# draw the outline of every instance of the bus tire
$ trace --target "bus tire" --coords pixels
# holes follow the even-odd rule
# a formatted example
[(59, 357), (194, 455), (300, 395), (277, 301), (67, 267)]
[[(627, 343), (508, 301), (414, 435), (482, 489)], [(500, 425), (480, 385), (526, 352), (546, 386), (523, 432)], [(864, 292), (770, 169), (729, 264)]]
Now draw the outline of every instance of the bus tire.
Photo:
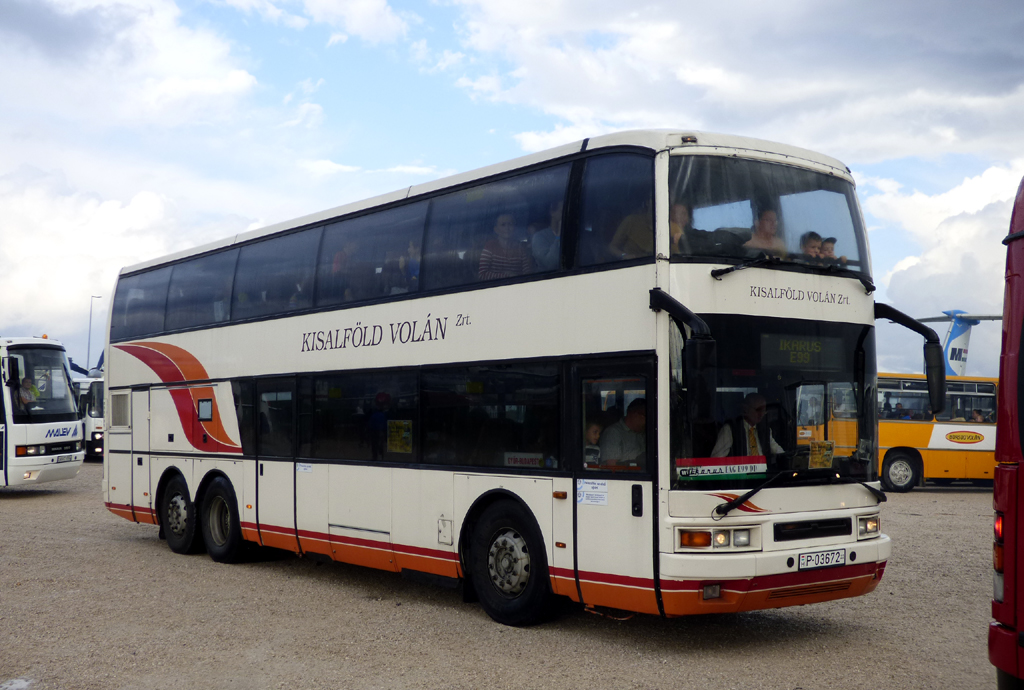
[(470, 554), (472, 584), (484, 610), (494, 621), (511, 626), (527, 626), (541, 621), (548, 612), (551, 595), (546, 558), (542, 537), (535, 521), (516, 503), (505, 500), (494, 503), (484, 511), (476, 525), (472, 536)]
[(221, 563), (235, 563), (240, 561), (244, 554), (244, 542), (241, 532), (236, 496), (230, 481), (221, 476), (213, 479), (207, 488), (203, 499), (201, 524), (207, 552), (214, 561)]
[(203, 548), (202, 534), (197, 528), (198, 518), (195, 506), (190, 497), (187, 484), (181, 475), (176, 475), (168, 481), (161, 494), (160, 507), (160, 524), (168, 545), (173, 552), (180, 554), (192, 554), (201, 552)]
[(919, 481), (919, 473), (915, 459), (909, 453), (898, 452), (887, 455), (883, 463), (882, 480), (890, 490), (900, 493), (909, 492)]

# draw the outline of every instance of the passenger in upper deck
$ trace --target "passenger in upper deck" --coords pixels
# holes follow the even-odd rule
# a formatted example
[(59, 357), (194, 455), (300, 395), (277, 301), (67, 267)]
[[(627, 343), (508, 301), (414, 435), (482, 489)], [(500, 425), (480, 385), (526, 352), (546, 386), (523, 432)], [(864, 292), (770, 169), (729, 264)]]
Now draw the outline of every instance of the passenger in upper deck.
[(750, 239), (742, 246), (747, 250), (759, 250), (764, 252), (781, 256), (786, 256), (785, 242), (777, 235), (778, 229), (778, 219), (776, 211), (767, 205), (760, 211)]
[(695, 230), (692, 224), (692, 204), (676, 200), (670, 208), (670, 256), (691, 254), (690, 239), (694, 235)]
[(835, 237), (830, 237), (822, 239), (820, 256), (828, 262), (834, 262), (838, 261), (841, 264), (847, 264), (847, 256), (841, 256), (837, 258), (834, 252), (835, 246), (837, 241)]
[(810, 231), (805, 233), (801, 236), (800, 243), (801, 253), (809, 258), (816, 259), (821, 257), (822, 237), (816, 232)]
[(563, 203), (560, 199), (549, 206), (550, 221), (548, 227), (534, 233), (531, 239), (531, 249), (534, 261), (538, 269), (542, 271), (554, 270), (560, 267), (560, 240), (563, 209)]
[(645, 203), (640, 209), (624, 218), (619, 225), (609, 245), (611, 256), (617, 259), (629, 259), (645, 257), (653, 255), (654, 243), (653, 220), (649, 203)]
[(482, 280), (493, 280), (523, 275), (531, 272), (532, 264), (530, 251), (526, 243), (517, 241), (515, 237), (515, 219), (512, 214), (504, 213), (497, 216), (493, 230), (496, 236), (487, 242), (480, 255), (478, 276)]

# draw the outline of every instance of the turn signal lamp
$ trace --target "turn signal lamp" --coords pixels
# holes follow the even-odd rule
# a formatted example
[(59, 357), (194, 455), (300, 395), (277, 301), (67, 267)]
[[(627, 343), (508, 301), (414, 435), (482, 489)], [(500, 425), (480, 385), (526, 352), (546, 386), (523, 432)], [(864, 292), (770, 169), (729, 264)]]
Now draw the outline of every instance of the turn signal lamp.
[(1003, 573), (1004, 569), (1004, 549), (1003, 545), (998, 543), (993, 545), (993, 568), (998, 573)]
[(687, 548), (705, 548), (711, 546), (712, 542), (712, 533), (709, 531), (685, 530), (681, 530), (679, 534), (680, 536), (680, 546)]
[(1004, 516), (1000, 513), (996, 513), (994, 524), (994, 534), (996, 542), (1003, 542)]

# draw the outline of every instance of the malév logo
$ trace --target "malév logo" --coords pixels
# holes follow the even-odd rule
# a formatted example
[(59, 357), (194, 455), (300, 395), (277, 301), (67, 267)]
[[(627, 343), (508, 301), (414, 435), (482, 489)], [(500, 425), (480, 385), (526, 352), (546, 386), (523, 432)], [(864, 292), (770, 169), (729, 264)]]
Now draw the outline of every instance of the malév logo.
[(76, 438), (78, 435), (78, 425), (75, 426), (51, 429), (47, 431), (45, 438), (62, 438), (67, 437)]

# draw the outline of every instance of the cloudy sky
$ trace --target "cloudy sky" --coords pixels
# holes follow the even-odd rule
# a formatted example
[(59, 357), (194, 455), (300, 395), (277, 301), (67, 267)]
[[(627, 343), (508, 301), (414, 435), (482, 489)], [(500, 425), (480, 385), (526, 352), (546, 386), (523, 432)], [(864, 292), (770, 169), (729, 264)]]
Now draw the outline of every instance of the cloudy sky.
[[(1024, 173), (1024, 4), (1014, 1), (905, 1), (720, 0), (716, 2), (582, 0), (0, 0), (0, 294), (7, 296), (0, 320), (2, 334), (47, 333), (64, 341), (76, 362), (86, 361), (90, 302), (95, 305), (91, 351), (95, 361), (118, 268), (231, 234), (570, 141), (620, 129), (669, 127), (743, 134), (808, 147), (842, 159), (854, 171), (868, 226), (879, 298), (919, 318), (955, 308), (978, 313), (1001, 313), (1003, 250), (1013, 196)], [(879, 325), (880, 370), (913, 371), (920, 369), (920, 338), (889, 325)], [(975, 327), (968, 373), (996, 375), (999, 322)]]

